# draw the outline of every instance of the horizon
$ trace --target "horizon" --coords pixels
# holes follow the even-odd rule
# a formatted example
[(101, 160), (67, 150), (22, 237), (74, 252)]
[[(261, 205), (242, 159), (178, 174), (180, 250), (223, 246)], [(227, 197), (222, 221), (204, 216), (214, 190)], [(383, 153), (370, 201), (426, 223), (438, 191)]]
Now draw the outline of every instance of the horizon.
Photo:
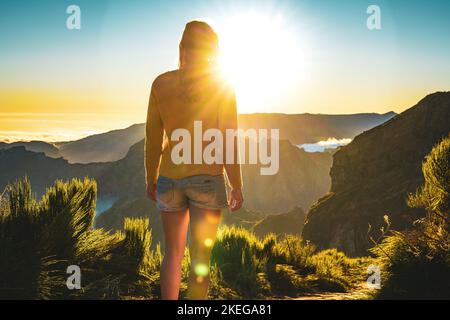
[[(450, 3), (443, 1), (427, 2), (423, 0), (414, 0), (406, 4), (384, 0), (376, 1), (381, 10), (381, 30), (370, 30), (366, 27), (368, 0), (339, 3), (330, 0), (314, 1), (231, 1), (224, 4), (220, 1), (164, 2), (136, 0), (127, 4), (116, 0), (89, 1), (81, 0), (75, 3), (81, 8), (81, 30), (66, 29), (67, 8), (72, 2), (44, 0), (37, 3), (27, 3), (27, 10), (23, 10), (22, 1), (6, 0), (2, 5), (0, 16), (0, 39), (4, 48), (0, 54), (0, 141), (33, 140), (73, 141), (83, 137), (145, 122), (150, 83), (158, 74), (176, 68), (179, 40), (186, 22), (201, 17), (212, 24), (219, 33), (226, 69), (236, 88), (239, 113), (321, 114), (325, 115), (400, 112), (413, 106), (429, 93), (450, 90), (450, 62), (450, 43), (441, 41), (450, 35), (450, 22), (445, 14), (450, 11)], [(263, 74), (261, 63), (266, 67)]]
[[(143, 122), (138, 122), (126, 125), (123, 127), (119, 127), (108, 129), (104, 131), (99, 131), (87, 133), (86, 134), (67, 139), (61, 140), (55, 139), (56, 136), (46, 136), (38, 133), (35, 137), (30, 136), (28, 139), (20, 139), (20, 137), (16, 139), (7, 137), (2, 135), (2, 131), (0, 131), (0, 143), (7, 143), (7, 144), (27, 142), (43, 142), (54, 145), (56, 144), (76, 141), (91, 137), (92, 136), (104, 134), (111, 132), (117, 131), (126, 130), (134, 126), (141, 125), (145, 125), (145, 121)], [(239, 116), (244, 115), (276, 115), (297, 116), (301, 115), (324, 116), (347, 116), (370, 115), (386, 115), (392, 113), (398, 115), (395, 111), (389, 111), (384, 113), (370, 112), (339, 114), (306, 113), (279, 113), (275, 112), (253, 113), (239, 113)], [(335, 137), (330, 137), (331, 140)], [(0, 116), (2, 115), (0, 112)]]

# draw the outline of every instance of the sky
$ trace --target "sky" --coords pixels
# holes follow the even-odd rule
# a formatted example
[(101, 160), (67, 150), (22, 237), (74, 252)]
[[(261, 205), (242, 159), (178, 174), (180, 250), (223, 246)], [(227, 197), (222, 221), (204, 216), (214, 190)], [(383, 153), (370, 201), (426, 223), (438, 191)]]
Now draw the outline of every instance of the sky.
[[(51, 141), (68, 140), (145, 121), (150, 85), (158, 74), (177, 68), (178, 45), (185, 23), (194, 19), (202, 19), (211, 23), (218, 33), (223, 51), (228, 53), (228, 66), (236, 83), (239, 113), (264, 112), (342, 114), (370, 112), (384, 113), (390, 111), (400, 112), (412, 106), (429, 93), (450, 90), (450, 1), (400, 0), (329, 0), (279, 1), (207, 0), (203, 1), (95, 0), (2, 0), (0, 7), (0, 140), (38, 139)], [(66, 27), (67, 7), (73, 4), (79, 6), (81, 13), (81, 30), (70, 30)], [(381, 9), (381, 30), (368, 30), (366, 23), (368, 6), (374, 4)]]

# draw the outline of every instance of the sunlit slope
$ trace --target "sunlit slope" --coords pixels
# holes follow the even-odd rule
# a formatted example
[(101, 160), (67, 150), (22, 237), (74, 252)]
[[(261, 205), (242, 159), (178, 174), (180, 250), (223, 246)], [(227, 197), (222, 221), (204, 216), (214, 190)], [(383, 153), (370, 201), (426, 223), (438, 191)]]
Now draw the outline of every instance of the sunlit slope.
[(407, 208), (406, 201), (407, 193), (414, 192), (423, 182), (423, 175), (421, 169), (422, 161), (431, 148), (450, 132), (450, 92), (442, 92), (429, 95), (414, 106), (383, 125), (357, 136), (353, 142), (336, 152), (333, 158), (333, 166), (331, 170), (332, 185), (331, 192), (309, 211), (303, 235), (321, 248), (336, 247), (351, 255), (366, 255), (369, 244), (367, 239), (368, 223), (372, 225), (375, 231), (383, 224), (383, 215), (390, 215), (395, 230), (411, 227), (411, 222), (423, 214), (423, 210)]

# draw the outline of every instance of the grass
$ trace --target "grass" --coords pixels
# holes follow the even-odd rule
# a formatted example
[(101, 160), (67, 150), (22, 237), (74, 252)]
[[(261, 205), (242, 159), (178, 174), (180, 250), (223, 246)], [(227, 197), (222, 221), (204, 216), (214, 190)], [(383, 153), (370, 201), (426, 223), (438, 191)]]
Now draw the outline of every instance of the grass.
[[(17, 299), (151, 299), (159, 297), (159, 272), (162, 256), (159, 244), (151, 251), (152, 237), (148, 219), (125, 219), (123, 232), (109, 233), (93, 227), (96, 197), (96, 182), (87, 178), (83, 181), (76, 179), (67, 182), (57, 181), (38, 202), (33, 194), (29, 180), (25, 178), (9, 186), (6, 193), (0, 201), (0, 298)], [(212, 251), (210, 299), (261, 299), (279, 297), (295, 297), (304, 293), (325, 291), (344, 292), (350, 289), (360, 280), (366, 261), (362, 259), (350, 259), (335, 250), (317, 251), (315, 247), (296, 236), (275, 237), (272, 233), (261, 239), (246, 229), (235, 227), (221, 227)], [(71, 265), (80, 265), (82, 290), (70, 290), (66, 287), (67, 269)], [(189, 253), (187, 248), (182, 268), (181, 297), (185, 297), (190, 264)]]
[(414, 229), (404, 232), (392, 232), (373, 248), (372, 252), (377, 256), (377, 263), (381, 266), (384, 273), (381, 290), (377, 293), (376, 298), (383, 299), (450, 299), (450, 159), (450, 135), (436, 145), (425, 159), (422, 166), (425, 183), (415, 194), (411, 194), (408, 199), (408, 204), (413, 207), (424, 207), (428, 213), (425, 218), (416, 221)]
[[(306, 293), (327, 291), (334, 292), (345, 292), (351, 289), (364, 279), (365, 272), (369, 259), (351, 259), (334, 249), (318, 252), (314, 246), (304, 241), (298, 236), (289, 235), (285, 237), (278, 238), (271, 234), (262, 239), (258, 239), (255, 235), (246, 229), (234, 227), (223, 227), (219, 232), (217, 241), (213, 249), (211, 262), (214, 268), (220, 271), (219, 276), (214, 279), (214, 287), (225, 287), (231, 289), (233, 293), (239, 297), (251, 299), (255, 298), (278, 297), (288, 296), (293, 297)], [(229, 298), (218, 295), (213, 295), (213, 298)]]
[[(374, 298), (387, 299), (407, 298), (411, 299), (450, 298), (450, 138), (446, 138), (432, 150), (423, 163), (425, 183), (416, 193), (409, 196), (408, 203), (412, 206), (425, 208), (428, 216), (416, 222), (414, 230), (404, 232), (382, 231), (384, 238), (371, 249), (376, 258), (349, 258), (335, 249), (318, 251), (315, 246), (294, 235), (278, 237), (273, 234), (260, 238), (243, 227), (221, 227), (212, 250), (210, 295), (211, 299), (260, 299), (293, 297), (314, 293), (351, 291), (365, 280), (368, 264), (380, 265), (382, 273), (382, 286)], [(159, 299), (159, 272), (163, 256), (159, 244), (151, 251), (152, 237), (148, 219), (125, 219), (123, 232), (110, 233), (93, 227), (96, 205), (96, 181), (87, 178), (83, 180), (57, 181), (39, 201), (34, 196), (29, 179), (25, 178), (8, 186), (5, 192), (0, 195), (0, 299)], [(80, 266), (82, 290), (69, 290), (66, 285), (68, 266)], [(189, 253), (187, 248), (182, 267), (181, 297), (185, 297), (190, 264)]]

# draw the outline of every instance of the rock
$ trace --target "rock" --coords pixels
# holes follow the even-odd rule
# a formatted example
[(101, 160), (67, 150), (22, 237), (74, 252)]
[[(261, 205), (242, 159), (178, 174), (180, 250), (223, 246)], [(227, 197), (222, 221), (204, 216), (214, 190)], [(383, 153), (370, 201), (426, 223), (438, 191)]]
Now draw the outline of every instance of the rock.
[(439, 141), (450, 133), (450, 92), (438, 92), (423, 99), (418, 104), (383, 124), (359, 135), (348, 145), (342, 148), (334, 154), (331, 172), (332, 185), (329, 193), (318, 201), (309, 211), (303, 233), (304, 238), (313, 242), (321, 249), (335, 247), (352, 256), (367, 255), (370, 244), (367, 237), (368, 225), (370, 223), (375, 231), (383, 225), (383, 215), (389, 215), (392, 222), (392, 229), (401, 230), (409, 228), (412, 222), (424, 214), (422, 210), (408, 208), (406, 201), (408, 193), (414, 192), (423, 182), (421, 167), (423, 159)]

